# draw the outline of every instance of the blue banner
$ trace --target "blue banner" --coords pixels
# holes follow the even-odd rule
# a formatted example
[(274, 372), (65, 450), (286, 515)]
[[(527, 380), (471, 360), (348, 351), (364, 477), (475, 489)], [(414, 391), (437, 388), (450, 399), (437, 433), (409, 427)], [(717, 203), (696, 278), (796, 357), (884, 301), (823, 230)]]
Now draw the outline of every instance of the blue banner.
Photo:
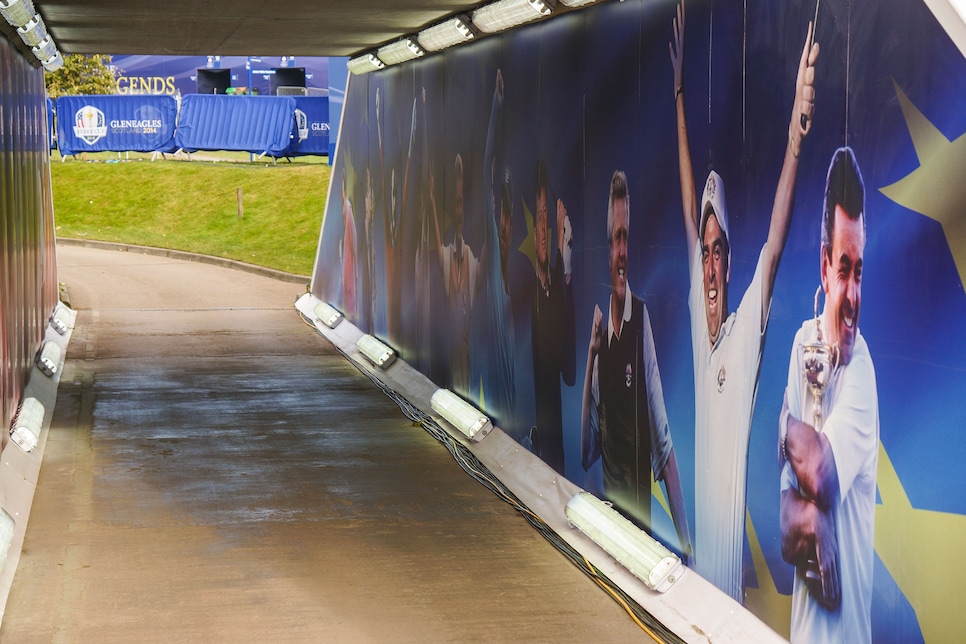
[(56, 106), (58, 117), (57, 135), (59, 147), (63, 155), (72, 155), (82, 152), (107, 151), (125, 151), (148, 152), (171, 149), (177, 114), (177, 104), (174, 98), (165, 96), (127, 96), (107, 95), (103, 96), (65, 96), (57, 99)]
[(329, 97), (295, 96), (296, 107), (295, 111), (297, 134), (285, 156), (320, 155), (329, 155)]

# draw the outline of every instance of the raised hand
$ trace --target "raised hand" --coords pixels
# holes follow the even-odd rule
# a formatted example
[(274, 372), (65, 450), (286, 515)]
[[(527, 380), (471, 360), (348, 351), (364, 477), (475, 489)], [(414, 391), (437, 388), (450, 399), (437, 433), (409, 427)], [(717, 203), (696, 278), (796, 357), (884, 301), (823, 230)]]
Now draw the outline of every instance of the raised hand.
[(807, 36), (800, 59), (796, 81), (795, 96), (789, 128), (789, 142), (793, 153), (796, 157), (800, 154), (801, 141), (810, 131), (813, 117), (815, 96), (814, 80), (815, 72), (815, 63), (819, 54), (819, 43), (813, 42), (814, 24), (810, 22)]
[(604, 330), (603, 323), (603, 314), (598, 304), (595, 307), (593, 317), (592, 330), (590, 342), (590, 351), (592, 357), (598, 354), (603, 343)]
[(684, 34), (685, 16), (684, 3), (683, 0), (677, 8), (677, 14), (672, 24), (673, 36), (673, 40), (669, 45), (669, 50), (673, 72), (673, 88), (675, 101), (680, 93), (683, 91), (683, 71), (684, 45)]

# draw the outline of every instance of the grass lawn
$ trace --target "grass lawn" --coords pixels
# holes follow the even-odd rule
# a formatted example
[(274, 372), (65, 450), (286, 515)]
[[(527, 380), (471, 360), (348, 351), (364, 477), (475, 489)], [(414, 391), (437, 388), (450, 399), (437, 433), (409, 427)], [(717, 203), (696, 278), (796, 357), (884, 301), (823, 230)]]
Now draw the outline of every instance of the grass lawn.
[[(58, 236), (127, 243), (189, 251), (239, 260), (298, 274), (309, 275), (313, 267), (331, 169), (322, 158), (306, 158), (292, 163), (282, 160), (275, 164), (269, 158), (249, 163), (247, 153), (233, 154), (193, 155), (193, 160), (149, 160), (149, 155), (102, 153), (89, 155), (89, 160), (69, 159), (63, 163), (56, 154), (52, 157), (51, 170), (56, 232)], [(242, 190), (242, 216), (238, 211), (237, 189)]]

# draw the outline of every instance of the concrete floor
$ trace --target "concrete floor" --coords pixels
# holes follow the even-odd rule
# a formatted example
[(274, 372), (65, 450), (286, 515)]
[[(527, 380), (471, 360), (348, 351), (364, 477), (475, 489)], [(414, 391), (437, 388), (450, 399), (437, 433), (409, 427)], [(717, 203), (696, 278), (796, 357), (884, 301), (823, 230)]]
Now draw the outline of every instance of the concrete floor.
[(211, 265), (132, 253), (60, 245), (59, 274), (78, 313), (21, 556), (0, 631), (2, 642), (309, 641), (358, 642), (476, 641), (623, 642), (647, 639), (620, 607), (557, 552), (514, 511), (464, 473), (441, 445), (407, 420), (396, 406), (299, 318), (292, 305), (305, 287)]

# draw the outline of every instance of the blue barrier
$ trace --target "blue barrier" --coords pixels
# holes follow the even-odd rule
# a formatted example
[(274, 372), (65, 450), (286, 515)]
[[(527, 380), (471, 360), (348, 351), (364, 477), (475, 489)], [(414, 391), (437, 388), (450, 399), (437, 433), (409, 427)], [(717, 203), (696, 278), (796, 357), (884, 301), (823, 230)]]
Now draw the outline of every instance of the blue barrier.
[(297, 136), (294, 117), (296, 105), (294, 97), (232, 96), (191, 94), (183, 97), (180, 117), (175, 139), (177, 148), (190, 152), (201, 150), (219, 150), (240, 151), (282, 157)]
[(48, 97), (46, 100), (46, 113), (48, 148), (52, 150), (55, 146), (54, 137), (54, 121), (55, 105), (54, 100)]

